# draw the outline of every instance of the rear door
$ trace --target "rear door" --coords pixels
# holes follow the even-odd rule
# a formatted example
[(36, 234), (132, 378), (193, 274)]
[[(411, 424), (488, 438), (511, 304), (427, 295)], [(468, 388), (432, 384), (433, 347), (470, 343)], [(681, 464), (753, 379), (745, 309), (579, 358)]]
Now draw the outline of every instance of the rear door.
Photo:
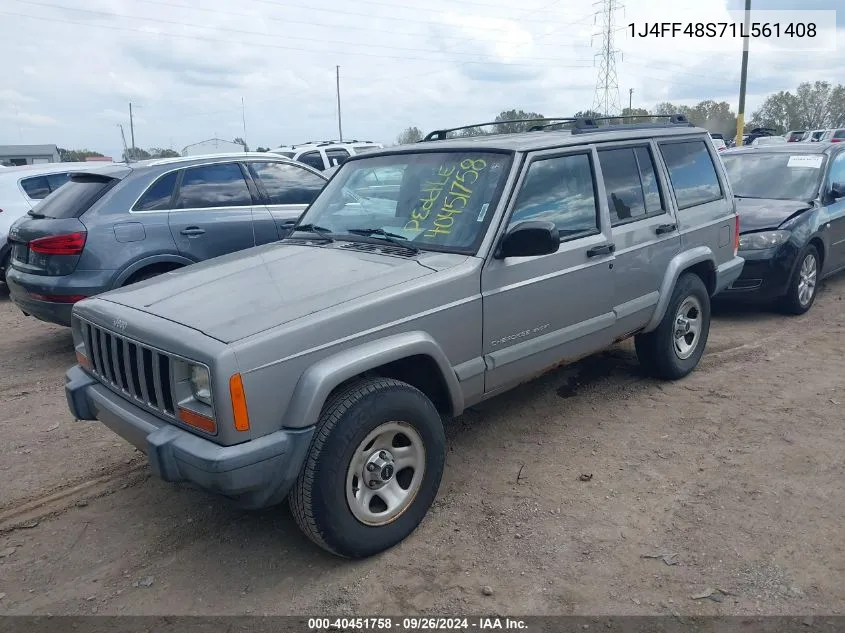
[(280, 162), (263, 162), (258, 161), (247, 163), (247, 167), (261, 194), (265, 198), (266, 207), (256, 208), (254, 213), (255, 223), (255, 236), (256, 244), (269, 243), (285, 237), (302, 213), (318, 195), (327, 181), (324, 177), (295, 164)]
[(298, 156), (296, 160), (311, 167), (320, 171), (324, 171), (328, 168), (323, 154), (320, 150), (312, 150), (304, 153)]
[(680, 250), (680, 236), (677, 224), (658, 172), (655, 157), (656, 149), (648, 140), (599, 145), (598, 154), (609, 211), (612, 240), (615, 246), (614, 284), (615, 288), (614, 309), (617, 319), (614, 330), (614, 337), (631, 333), (643, 327), (648, 321), (658, 301), (661, 283), (671, 260)]
[(254, 200), (239, 162), (221, 162), (187, 168), (181, 172), (175, 204), (169, 214), (168, 220), (172, 236), (181, 254), (195, 261), (201, 261), (252, 247), (255, 243), (252, 216)]

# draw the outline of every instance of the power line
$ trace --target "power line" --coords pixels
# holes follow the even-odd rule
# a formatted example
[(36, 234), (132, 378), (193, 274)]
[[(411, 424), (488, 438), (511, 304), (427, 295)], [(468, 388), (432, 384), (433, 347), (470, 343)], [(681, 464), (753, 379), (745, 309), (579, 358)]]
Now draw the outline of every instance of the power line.
[[(134, 28), (74, 21), (50, 17), (33, 15), (4, 11), (0, 11), (0, 15), (7, 15), (81, 26), (163, 36), (170, 38), (180, 38), (211, 42), (217, 44), (221, 43), (279, 49), (291, 51), (300, 54), (306, 54), (313, 57), (314, 54), (374, 57), (381, 59), (390, 59), (424, 61), (442, 61), (438, 58), (428, 57), (415, 57), (388, 55), (377, 53), (365, 53), (348, 50), (340, 51), (310, 49), (272, 44), (221, 39), (214, 37), (195, 35), (180, 33), (151, 32), (146, 30)], [(533, 67), (537, 64), (518, 62), (501, 62), (493, 60), (472, 60), (461, 63), (466, 64), (495, 64), (505, 66), (526, 66)], [(570, 61), (563, 59), (555, 59), (525, 58), (537, 61)], [(555, 67), (566, 67), (579, 68), (584, 67), (575, 65), (565, 66), (558, 65)], [(53, 4), (54, 8), (71, 9), (70, 7), (59, 7)], [(251, 33), (255, 35), (270, 36), (269, 34)], [(327, 40), (315, 39), (316, 42), (324, 42)], [(187, 24), (174, 23), (183, 26), (192, 26)], [(215, 27), (198, 27), (202, 28), (217, 28)], [(135, 19), (149, 19), (147, 18), (131, 18)]]
[(620, 7), (615, 0), (602, 0), (601, 16), (602, 20), (602, 39), (601, 52), (596, 55), (601, 57), (600, 68), (597, 78), (593, 109), (600, 112), (606, 116), (613, 116), (618, 114), (620, 109), (617, 70), (616, 72), (616, 54), (620, 52), (614, 48), (614, 30), (615, 12)]
[[(246, 30), (189, 23), (163, 19), (124, 15), (107, 12), (39, 2), (32, 0), (14, 0), (22, 4), (65, 10), (81, 12), (90, 14), (144, 21), (182, 27), (221, 30), (236, 34), (240, 34), (253, 36), (278, 38), (277, 34), (272, 34)], [(303, 40), (312, 42), (340, 44), (346, 46), (359, 46), (363, 45), (369, 48), (386, 48), (392, 50), (404, 50), (433, 53), (442, 52), (435, 50), (376, 44), (294, 36), (285, 36), (285, 39)], [(385, 55), (370, 53), (362, 53), (346, 50), (342, 54), (360, 55), (384, 58)], [(427, 61), (438, 61), (437, 58), (424, 58), (397, 56), (391, 58)], [(558, 58), (531, 58), (526, 58), (526, 60), (556, 62), (569, 60)], [(273, 45), (276, 48), (282, 48), (310, 53), (323, 51)], [(118, 28), (113, 26), (87, 23), (82, 23), (91, 26), (107, 28)], [(57, 19), (37, 16), (25, 15), (30, 18), (60, 21)], [(199, 37), (183, 34), (178, 35), (170, 34), (165, 34), (172, 37)], [(516, 62), (509, 62), (514, 65), (522, 65)], [(227, 41), (215, 39), (211, 41)], [(236, 42), (240, 44), (247, 44), (244, 42)]]

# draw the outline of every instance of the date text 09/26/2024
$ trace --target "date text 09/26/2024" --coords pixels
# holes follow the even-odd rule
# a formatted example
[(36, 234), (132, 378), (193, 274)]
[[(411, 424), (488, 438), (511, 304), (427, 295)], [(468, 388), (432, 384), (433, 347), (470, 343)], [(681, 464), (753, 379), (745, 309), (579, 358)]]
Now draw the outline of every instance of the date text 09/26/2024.
[(628, 23), (628, 30), (632, 38), (674, 38), (678, 37), (695, 38), (749, 38), (753, 39), (782, 38), (815, 38), (818, 34), (817, 25), (813, 22), (790, 22), (786, 23), (772, 22), (752, 22), (748, 24), (732, 22), (700, 22), (696, 23), (670, 22), (645, 22), (640, 24)]
[(420, 631), (442, 631), (503, 630), (526, 631), (527, 627), (525, 621), (517, 618), (495, 617), (459, 617), (449, 618), (435, 617), (367, 618), (352, 617), (348, 618), (308, 618), (308, 630), (314, 632), (346, 630), (353, 631), (365, 631), (369, 630), (387, 632), (399, 631), (403, 632)]

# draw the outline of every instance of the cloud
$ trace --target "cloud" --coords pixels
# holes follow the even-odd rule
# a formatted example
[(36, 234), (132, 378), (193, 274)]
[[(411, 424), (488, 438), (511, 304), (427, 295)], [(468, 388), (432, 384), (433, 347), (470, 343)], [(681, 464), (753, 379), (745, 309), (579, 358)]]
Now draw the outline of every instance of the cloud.
[[(63, 147), (89, 147), (110, 155), (121, 155), (122, 145), (116, 123), (128, 124), (128, 102), (135, 107), (135, 133), (138, 146), (182, 147), (214, 136), (241, 136), (245, 115), (249, 146), (338, 136), (335, 67), (340, 66), (343, 135), (391, 143), (406, 126), (432, 129), (492, 119), (499, 111), (515, 108), (563, 117), (592, 106), (595, 92), (600, 23), (593, 5), (570, 1), (485, 5), (476, 0), (428, 0), (424, 3), (386, 5), (385, 0), (325, 0), (313, 5), (304, 0), (179, 1), (175, 0), (43, 0), (65, 9), (53, 9), (35, 4), (12, 3), (0, 22), (0, 55), (6, 61), (0, 99), (0, 138), (18, 138), (23, 127), (24, 142), (55, 143)], [(658, 102), (693, 103), (705, 99), (728, 100), (736, 109), (741, 51), (714, 51), (695, 41), (632, 41), (623, 31), (616, 34), (619, 105), (627, 105), (629, 88), (634, 107), (651, 107)], [(751, 50), (748, 109), (757, 108), (767, 93), (793, 89), (803, 80), (843, 81), (845, 66), (835, 52), (797, 55), (758, 48)], [(742, 0), (627, 0), (617, 25), (687, 12), (697, 20), (717, 20)], [(770, 9), (795, 8), (794, 0), (755, 0), (755, 7)], [(822, 0), (806, 0), (805, 8), (821, 8)]]

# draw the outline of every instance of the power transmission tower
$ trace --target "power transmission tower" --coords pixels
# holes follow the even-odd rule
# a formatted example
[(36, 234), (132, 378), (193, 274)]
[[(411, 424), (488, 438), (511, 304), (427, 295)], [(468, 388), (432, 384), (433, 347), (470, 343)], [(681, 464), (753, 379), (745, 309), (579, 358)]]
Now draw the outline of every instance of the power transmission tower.
[(614, 48), (615, 22), (615, 15), (617, 10), (623, 7), (618, 0), (602, 0), (593, 4), (601, 7), (597, 14), (601, 19), (601, 32), (594, 36), (601, 38), (601, 51), (595, 55), (601, 58), (593, 105), (593, 110), (601, 113), (605, 116), (616, 116), (620, 114), (620, 102), (616, 64), (616, 55), (622, 52)]

